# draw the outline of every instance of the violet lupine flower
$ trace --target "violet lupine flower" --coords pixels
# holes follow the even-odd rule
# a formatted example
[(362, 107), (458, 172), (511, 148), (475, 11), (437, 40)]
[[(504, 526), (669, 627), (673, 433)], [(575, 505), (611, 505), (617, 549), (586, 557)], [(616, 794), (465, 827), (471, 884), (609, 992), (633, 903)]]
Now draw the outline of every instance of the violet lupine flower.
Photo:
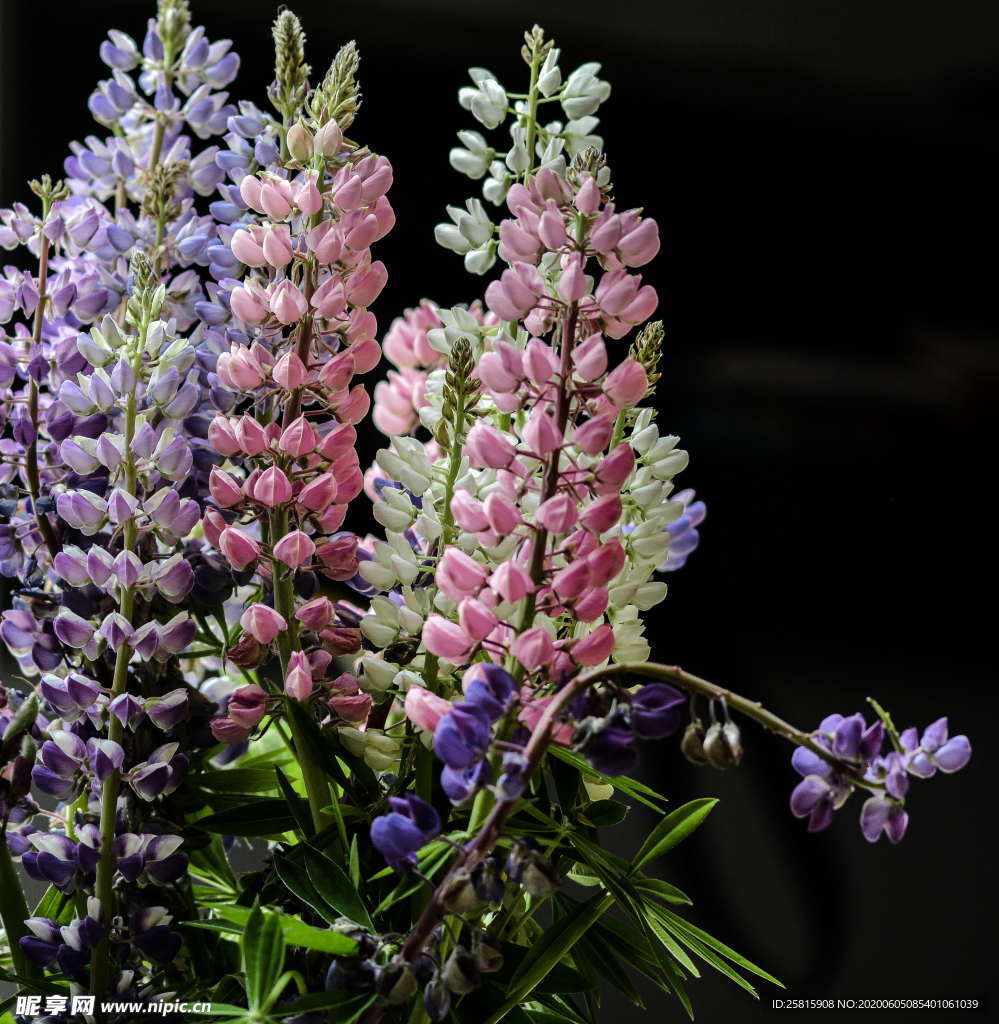
[(397, 871), (404, 872), (416, 866), (418, 851), (441, 832), (441, 823), (438, 814), (431, 806), (412, 793), (407, 793), (402, 796), (389, 798), (390, 812), (375, 819), (371, 827), (371, 840), (390, 866)]
[(792, 765), (804, 778), (791, 795), (791, 809), (795, 817), (809, 817), (809, 831), (820, 831), (831, 823), (834, 811), (843, 805), (855, 788), (868, 788), (871, 794), (862, 807), (860, 822), (862, 831), (867, 841), (874, 842), (884, 833), (892, 844), (900, 842), (907, 830), (908, 816), (903, 806), (909, 785), (909, 777), (929, 778), (939, 770), (950, 773), (960, 770), (970, 761), (971, 747), (966, 735), (949, 738), (947, 719), (942, 717), (926, 729), (921, 738), (916, 728), (906, 729), (898, 739), (898, 748), (881, 755), (886, 730), (880, 720), (868, 726), (860, 713), (847, 718), (837, 714), (826, 718), (812, 737), (851, 770), (849, 776), (806, 748), (797, 748), (792, 757)]

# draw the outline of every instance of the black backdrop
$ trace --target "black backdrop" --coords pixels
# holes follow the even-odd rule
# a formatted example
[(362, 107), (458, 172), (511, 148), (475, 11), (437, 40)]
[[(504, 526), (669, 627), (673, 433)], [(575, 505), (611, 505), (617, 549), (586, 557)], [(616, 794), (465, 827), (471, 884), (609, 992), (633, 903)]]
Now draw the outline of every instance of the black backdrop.
[[(379, 247), (391, 280), (376, 309), (384, 322), (425, 295), (447, 304), (476, 296), (477, 285), (431, 237), (445, 205), (473, 192), (446, 164), (455, 129), (473, 126), (454, 100), (468, 64), (487, 65), (512, 89), (522, 76), (518, 34), (538, 18), (563, 46), (563, 69), (598, 59), (615, 88), (601, 124), (621, 203), (644, 205), (662, 224), (664, 249), (651, 271), (668, 329), (660, 422), (681, 435), (693, 458), (684, 478), (710, 505), (701, 548), (671, 581), (670, 597), (649, 617), (655, 655), (760, 698), (796, 723), (811, 728), (826, 712), (862, 710), (865, 695), (877, 695), (905, 726), (950, 714), (953, 731), (969, 732), (977, 752), (962, 775), (913, 785), (910, 834), (900, 848), (867, 845), (857, 827), (858, 801), (825, 834), (810, 837), (787, 811), (790, 751), (749, 725), (744, 766), (728, 775), (688, 767), (671, 744), (645, 750), (643, 772), (675, 801), (716, 793), (722, 802), (701, 832), (673, 854), (663, 871), (695, 896), (697, 920), (784, 979), (792, 997), (986, 997), (992, 978), (994, 887), (986, 834), (993, 811), (992, 506), (985, 496), (994, 460), (986, 441), (997, 371), (994, 245), (999, 56), (999, 8), (990, 2), (845, 0), (836, 3), (626, 0), (473, 5), (435, 0), (340, 4), (300, 0), (313, 64), (319, 69), (347, 37), (360, 44), (365, 104), (356, 132), (395, 162), (398, 229)], [(67, 139), (90, 132), (85, 97), (103, 69), (96, 50), (109, 25), (142, 37), (147, 4), (2, 1), (2, 197), (25, 198), (27, 177), (60, 169)], [(263, 0), (193, 0), (211, 38), (231, 36), (245, 61), (236, 94), (263, 103), (274, 5)], [(773, 1019), (768, 988), (759, 1005), (718, 977), (691, 990), (701, 1021)], [(632, 850), (651, 821), (636, 812), (618, 843)], [(649, 1019), (682, 1019), (680, 1007), (654, 993)], [(647, 1019), (612, 1002), (607, 1019)]]

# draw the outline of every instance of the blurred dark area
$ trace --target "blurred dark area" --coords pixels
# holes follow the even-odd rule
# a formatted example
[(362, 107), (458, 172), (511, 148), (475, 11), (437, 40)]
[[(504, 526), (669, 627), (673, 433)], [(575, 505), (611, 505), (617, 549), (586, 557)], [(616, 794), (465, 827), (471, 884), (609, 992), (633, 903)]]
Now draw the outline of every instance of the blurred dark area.
[[(786, 809), (794, 781), (787, 745), (747, 724), (743, 766), (725, 775), (687, 765), (671, 742), (645, 747), (643, 772), (675, 805), (702, 794), (722, 797), (707, 824), (659, 868), (694, 897), (693, 919), (783, 979), (787, 993), (762, 985), (760, 1004), (713, 972), (690, 990), (700, 1020), (750, 1022), (774, 1019), (773, 997), (972, 997), (987, 1001), (994, 982), (995, 875), (989, 841), (995, 758), (994, 444), (991, 438), (999, 364), (995, 247), (999, 93), (999, 6), (989, 0), (811, 0), (703, 0), (471, 4), (442, 0), (375, 0), (349, 5), (299, 0), (313, 66), (321, 72), (341, 41), (359, 41), (365, 102), (354, 134), (394, 161), (397, 228), (378, 248), (391, 280), (376, 309), (383, 324), (425, 295), (446, 304), (475, 298), (484, 287), (432, 239), (445, 207), (479, 191), (446, 162), (456, 129), (476, 126), (455, 101), (468, 65), (488, 66), (514, 92), (524, 89), (519, 34), (538, 19), (561, 46), (563, 71), (596, 59), (615, 88), (600, 125), (621, 205), (642, 205), (662, 224), (663, 252), (646, 273), (660, 291), (667, 334), (659, 425), (681, 435), (693, 458), (682, 478), (710, 507), (699, 550), (671, 580), (671, 595), (648, 618), (654, 659), (678, 664), (757, 699), (805, 729), (833, 711), (853, 713), (875, 695), (904, 727), (949, 715), (953, 732), (968, 732), (976, 752), (967, 770), (911, 786), (909, 835), (899, 848), (866, 844), (858, 828), (860, 797), (844, 807), (830, 831), (813, 837)], [(145, 3), (40, 4), (2, 0), (1, 172), (3, 204), (27, 196), (26, 178), (60, 171), (68, 140), (92, 131), (85, 101), (95, 80), (108, 74), (96, 52), (108, 26), (143, 36)], [(271, 66), (269, 28), (276, 4), (259, 0), (191, 0), (210, 38), (232, 37), (244, 63), (234, 96), (263, 103)], [(647, 1015), (611, 998), (603, 1013), (619, 1021), (684, 1019), (677, 1002), (652, 991)], [(625, 855), (633, 851), (653, 820), (638, 809), (611, 842)], [(362, 462), (381, 444), (371, 427)], [(969, 1016), (939, 1011), (934, 1021)]]

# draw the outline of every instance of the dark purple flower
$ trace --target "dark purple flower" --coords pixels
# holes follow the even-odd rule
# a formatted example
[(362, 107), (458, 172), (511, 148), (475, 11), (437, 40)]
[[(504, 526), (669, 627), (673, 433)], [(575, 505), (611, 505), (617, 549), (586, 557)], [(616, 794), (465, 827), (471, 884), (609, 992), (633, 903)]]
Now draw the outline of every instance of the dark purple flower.
[(411, 792), (402, 796), (389, 798), (390, 812), (375, 819), (371, 827), (371, 841), (393, 869), (402, 872), (417, 865), (416, 853), (431, 839), (440, 833), (441, 825), (439, 816), (435, 809)]
[(631, 723), (639, 738), (652, 740), (665, 738), (675, 732), (679, 727), (683, 718), (683, 708), (687, 698), (680, 691), (664, 683), (651, 683), (642, 687), (631, 699)]
[(456, 769), (446, 765), (441, 772), (440, 780), (443, 791), (454, 805), (460, 806), (468, 802), (482, 786), (487, 784), (491, 777), (491, 769), (486, 759), (482, 759), (465, 769)]
[(448, 766), (457, 769), (467, 768), (487, 754), (491, 737), (491, 722), (488, 714), (478, 705), (467, 702), (461, 702), (454, 705), (451, 711), (441, 719), (434, 734), (434, 752)]
[(610, 725), (592, 729), (578, 749), (587, 759), (597, 772), (609, 776), (626, 775), (638, 764), (638, 753), (634, 747), (634, 733), (630, 730)]
[(476, 705), (493, 721), (502, 717), (511, 707), (517, 696), (518, 688), (511, 674), (498, 665), (487, 663), (478, 663), (467, 671), (463, 684), (466, 703)]

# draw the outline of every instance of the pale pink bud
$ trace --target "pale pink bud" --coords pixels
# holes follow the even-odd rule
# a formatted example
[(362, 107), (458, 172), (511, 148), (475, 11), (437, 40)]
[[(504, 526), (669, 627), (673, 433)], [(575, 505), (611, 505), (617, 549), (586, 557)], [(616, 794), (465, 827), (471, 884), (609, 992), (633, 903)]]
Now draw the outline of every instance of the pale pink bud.
[(482, 602), (474, 598), (469, 597), (462, 600), (458, 606), (459, 624), (472, 639), (477, 642), (482, 640), (489, 635), (498, 624), (498, 620), (494, 612)]
[(349, 249), (358, 252), (369, 247), (376, 238), (380, 228), (378, 217), (372, 212), (357, 219), (344, 238), (345, 243)]
[(608, 363), (606, 348), (602, 337), (599, 333), (590, 336), (574, 348), (572, 357), (576, 373), (580, 379), (586, 382), (591, 382), (602, 376), (606, 371)]
[(590, 419), (576, 427), (573, 432), (573, 443), (584, 453), (591, 456), (599, 454), (605, 450), (611, 439), (614, 425), (612, 420), (606, 416), (598, 416)]
[(260, 548), (256, 541), (237, 528), (231, 526), (224, 529), (221, 533), (218, 541), (218, 545), (223, 554), (233, 567), (239, 570), (244, 569), (260, 556)]
[(640, 267), (651, 261), (659, 251), (660, 241), (658, 226), (652, 218), (646, 218), (635, 228), (623, 236), (617, 244), (617, 251), (622, 263), (630, 267)]
[(455, 521), (462, 530), (475, 533), (487, 530), (489, 524), (481, 502), (462, 488), (455, 492), (450, 504), (450, 508)]
[(333, 619), (335, 612), (332, 602), (324, 596), (319, 596), (300, 606), (295, 613), (295, 617), (308, 629), (317, 633), (328, 625)]
[(254, 500), (267, 507), (272, 508), (287, 502), (292, 498), (292, 487), (285, 473), (276, 466), (271, 466), (263, 472), (253, 485), (252, 496)]
[(422, 638), (426, 647), (431, 653), (450, 661), (457, 662), (463, 661), (472, 645), (472, 641), (461, 627), (437, 614), (431, 614), (425, 622), (422, 633)]
[(591, 571), (585, 560), (575, 560), (568, 566), (557, 572), (552, 580), (552, 588), (559, 598), (565, 601), (570, 601), (578, 597), (590, 585)]
[(207, 507), (202, 523), (205, 537), (211, 545), (221, 550), (220, 538), (222, 533), (229, 527), (226, 521), (215, 508)]
[(535, 590), (534, 582), (525, 570), (515, 563), (506, 562), (495, 570), (490, 577), (489, 584), (492, 590), (499, 594), (505, 602), (514, 603)]
[(515, 457), (515, 448), (498, 430), (480, 420), (469, 431), (464, 446), (464, 451), (469, 457), (473, 465), (498, 469), (508, 467)]
[(217, 467), (213, 467), (210, 473), (209, 484), (209, 489), (212, 497), (220, 507), (227, 508), (235, 505), (244, 499), (241, 486), (233, 476)]
[(284, 684), (284, 692), (294, 700), (306, 701), (313, 691), (313, 681), (311, 671), (305, 654), (300, 651), (294, 651), (290, 656)]
[(343, 212), (350, 212), (362, 205), (363, 184), (360, 176), (353, 174), (337, 187), (334, 193), (334, 202)]
[(602, 387), (604, 393), (616, 407), (621, 409), (633, 407), (647, 395), (649, 384), (645, 369), (636, 359), (627, 358), (605, 378)]
[(312, 512), (321, 512), (335, 500), (337, 493), (337, 486), (335, 478), (330, 473), (324, 473), (305, 486), (299, 493), (297, 497), (298, 504)]
[(257, 602), (246, 609), (240, 619), (240, 623), (244, 630), (251, 635), (260, 643), (266, 645), (271, 643), (279, 633), (287, 629), (287, 622), (279, 613), (269, 606)]
[(216, 414), (209, 426), (208, 433), (208, 440), (219, 453), (224, 456), (230, 456), (241, 452), (241, 446), (227, 417), (221, 414)]
[(228, 387), (245, 390), (251, 390), (260, 386), (264, 379), (264, 370), (251, 350), (233, 343), (229, 352), (221, 354), (218, 359), (217, 367), (220, 380)]
[(590, 502), (580, 515), (580, 522), (583, 527), (597, 534), (602, 533), (612, 528), (620, 519), (622, 512), (621, 498), (615, 494), (609, 494)]
[(532, 338), (528, 343), (523, 354), (523, 363), (524, 369), (530, 379), (537, 384), (543, 384), (549, 381), (557, 365), (557, 360), (550, 347), (536, 338)]
[(605, 215), (598, 219), (591, 231), (589, 241), (593, 248), (599, 253), (606, 255), (613, 250), (622, 234), (622, 224), (621, 219), (618, 215), (610, 214), (605, 209)]
[(282, 324), (287, 325), (297, 322), (307, 313), (308, 305), (304, 296), (298, 287), (287, 278), (279, 283), (271, 294), (269, 304), (271, 311)]
[(626, 442), (616, 446), (596, 467), (596, 476), (601, 483), (613, 486), (621, 486), (634, 469), (635, 461), (634, 452)]
[(306, 237), (306, 241), (309, 248), (315, 255), (320, 264), (330, 264), (334, 262), (340, 257), (343, 247), (343, 242), (334, 222), (330, 221), (324, 221), (311, 230)]
[(519, 262), (504, 272), (499, 280), (491, 282), (486, 290), (485, 297), (489, 309), (503, 320), (518, 320), (533, 309), (544, 290), (544, 284), (536, 268), (526, 263)]
[(280, 357), (275, 364), (272, 371), (272, 377), (277, 384), (289, 390), (293, 390), (302, 387), (308, 378), (308, 371), (305, 365), (296, 353), (289, 351)]
[(235, 424), (235, 433), (242, 451), (251, 456), (255, 456), (260, 454), (268, 448), (268, 437), (264, 428), (252, 417), (244, 414)]
[(343, 281), (337, 275), (331, 275), (326, 280), (314, 293), (310, 301), (322, 316), (329, 319), (338, 316), (343, 313), (347, 305)]
[(310, 215), (314, 214), (321, 210), (323, 206), (322, 196), (317, 186), (317, 176), (313, 171), (305, 175), (294, 191), (294, 201), (303, 214)]
[(654, 288), (648, 284), (638, 290), (635, 297), (620, 315), (620, 318), (628, 324), (635, 325), (643, 322), (654, 313), (658, 305), (658, 295)]
[(269, 225), (265, 230), (261, 248), (266, 261), (273, 267), (278, 268), (286, 267), (292, 258), (292, 247), (289, 228), (287, 224)]
[(609, 603), (609, 595), (606, 587), (592, 587), (574, 604), (573, 609), (576, 618), (583, 622), (590, 622), (600, 618), (604, 615)]
[(359, 725), (367, 720), (372, 704), (372, 698), (370, 694), (334, 694), (329, 699), (329, 705), (341, 718), (349, 723)]
[(387, 282), (387, 271), (384, 264), (380, 261), (375, 261), (364, 271), (355, 274), (351, 277), (348, 288), (348, 299), (350, 303), (356, 306), (366, 307), (377, 298)]
[(272, 219), (278, 221), (283, 220), (291, 214), (290, 189), (286, 182), (269, 179), (261, 183), (259, 195), (259, 201), (264, 213)]
[(586, 278), (583, 269), (582, 257), (575, 255), (567, 261), (558, 283), (558, 291), (561, 297), (567, 302), (577, 302), (586, 294), (587, 286)]
[(443, 698), (420, 686), (414, 685), (407, 690), (405, 701), (405, 713), (408, 719), (418, 728), (433, 733), (441, 719), (451, 711), (452, 704)]
[[(381, 348), (373, 338), (351, 343), (350, 351), (354, 358), (355, 372), (363, 375), (376, 367), (381, 357)], [(366, 311), (354, 311), (367, 316), (373, 316)]]
[(543, 406), (538, 406), (533, 413), (524, 429), (523, 436), (532, 453), (544, 457), (548, 455), (561, 446), (563, 438), (553, 417), (548, 415)]
[(261, 242), (255, 237), (252, 229), (240, 229), (233, 234), (230, 245), (233, 254), (245, 265), (251, 267), (263, 267), (267, 262)]
[(526, 630), (515, 638), (510, 649), (513, 655), (528, 672), (533, 672), (550, 662), (555, 653), (552, 638), (541, 626)]
[(549, 203), (545, 211), (541, 214), (538, 224), (538, 233), (541, 240), (550, 251), (556, 251), (568, 244), (568, 237), (561, 212), (555, 207), (554, 203)]
[(488, 574), (487, 569), (480, 563), (455, 547), (448, 547), (439, 561), (435, 578), (439, 589), (454, 601), (460, 601), (463, 597), (473, 595), (481, 588)]
[(574, 200), (574, 204), (579, 212), (589, 216), (595, 213), (599, 207), (601, 200), (601, 193), (593, 176), (588, 176), (578, 190)]
[(626, 559), (625, 552), (617, 538), (613, 538), (598, 547), (587, 557), (587, 563), (590, 567), (594, 586), (602, 586), (617, 576), (624, 566)]
[(353, 449), (357, 440), (356, 430), (352, 425), (342, 424), (335, 427), (324, 436), (319, 447), (320, 454), (325, 458), (332, 461), (337, 459), (345, 453)]
[(317, 518), (318, 525), (321, 531), (328, 534), (334, 533), (340, 529), (345, 520), (348, 507), (346, 503), (332, 504), (324, 510)]
[(615, 317), (620, 316), (636, 296), (640, 278), (628, 274), (622, 270), (615, 270), (604, 274), (596, 289), (595, 298), (601, 310), (605, 313)]
[(574, 527), (578, 519), (578, 507), (575, 499), (564, 493), (556, 495), (542, 503), (538, 508), (536, 514), (537, 521), (551, 534), (565, 534)]
[(512, 392), (520, 386), (521, 382), (520, 376), (508, 371), (503, 364), (503, 360), (497, 352), (487, 352), (481, 357), (476, 368), (477, 372), (485, 387), (494, 392), (505, 393)]
[(483, 508), (489, 527), (501, 537), (509, 535), (523, 520), (518, 508), (507, 496), (495, 490), (488, 496), (483, 504)]
[(231, 745), (243, 743), (248, 739), (252, 730), (241, 726), (231, 718), (225, 717), (220, 717), (211, 720), (210, 727), (213, 736), (218, 742)]
[(246, 324), (255, 325), (260, 323), (266, 318), (268, 311), (266, 306), (260, 295), (244, 286), (237, 286), (231, 293), (229, 299), (230, 307), (233, 314)]
[(274, 545), (273, 553), (276, 558), (293, 568), (300, 566), (310, 561), (316, 549), (315, 545), (311, 538), (299, 529), (289, 533), (283, 537)]
[(297, 458), (307, 455), (316, 449), (318, 442), (318, 435), (303, 414), (292, 422), (282, 433), (278, 442), (279, 449)]
[(342, 148), (342, 132), (335, 120), (331, 120), (317, 130), (313, 142), (315, 151), (327, 159), (333, 159), (339, 154)]
[(230, 697), (227, 709), (228, 716), (239, 725), (247, 730), (252, 730), (262, 719), (265, 714), (268, 694), (264, 689), (256, 684), (250, 684), (237, 688)]
[(613, 651), (615, 641), (612, 627), (605, 623), (599, 627), (587, 636), (576, 641), (572, 644), (570, 652), (574, 661), (581, 666), (595, 666), (606, 660)]
[(350, 534), (344, 534), (321, 544), (317, 549), (317, 553), (324, 566), (324, 573), (334, 580), (347, 580), (356, 574), (358, 565), (357, 546), (357, 536)]
[(253, 209), (260, 214), (264, 212), (260, 199), (261, 183), (259, 179), (252, 175), (245, 176), (240, 184), (240, 194), (244, 201)]
[(359, 383), (350, 389), (349, 395), (346, 399), (335, 403), (335, 409), (339, 420), (352, 424), (357, 423), (366, 417), (370, 408), (370, 398), (363, 383)]

